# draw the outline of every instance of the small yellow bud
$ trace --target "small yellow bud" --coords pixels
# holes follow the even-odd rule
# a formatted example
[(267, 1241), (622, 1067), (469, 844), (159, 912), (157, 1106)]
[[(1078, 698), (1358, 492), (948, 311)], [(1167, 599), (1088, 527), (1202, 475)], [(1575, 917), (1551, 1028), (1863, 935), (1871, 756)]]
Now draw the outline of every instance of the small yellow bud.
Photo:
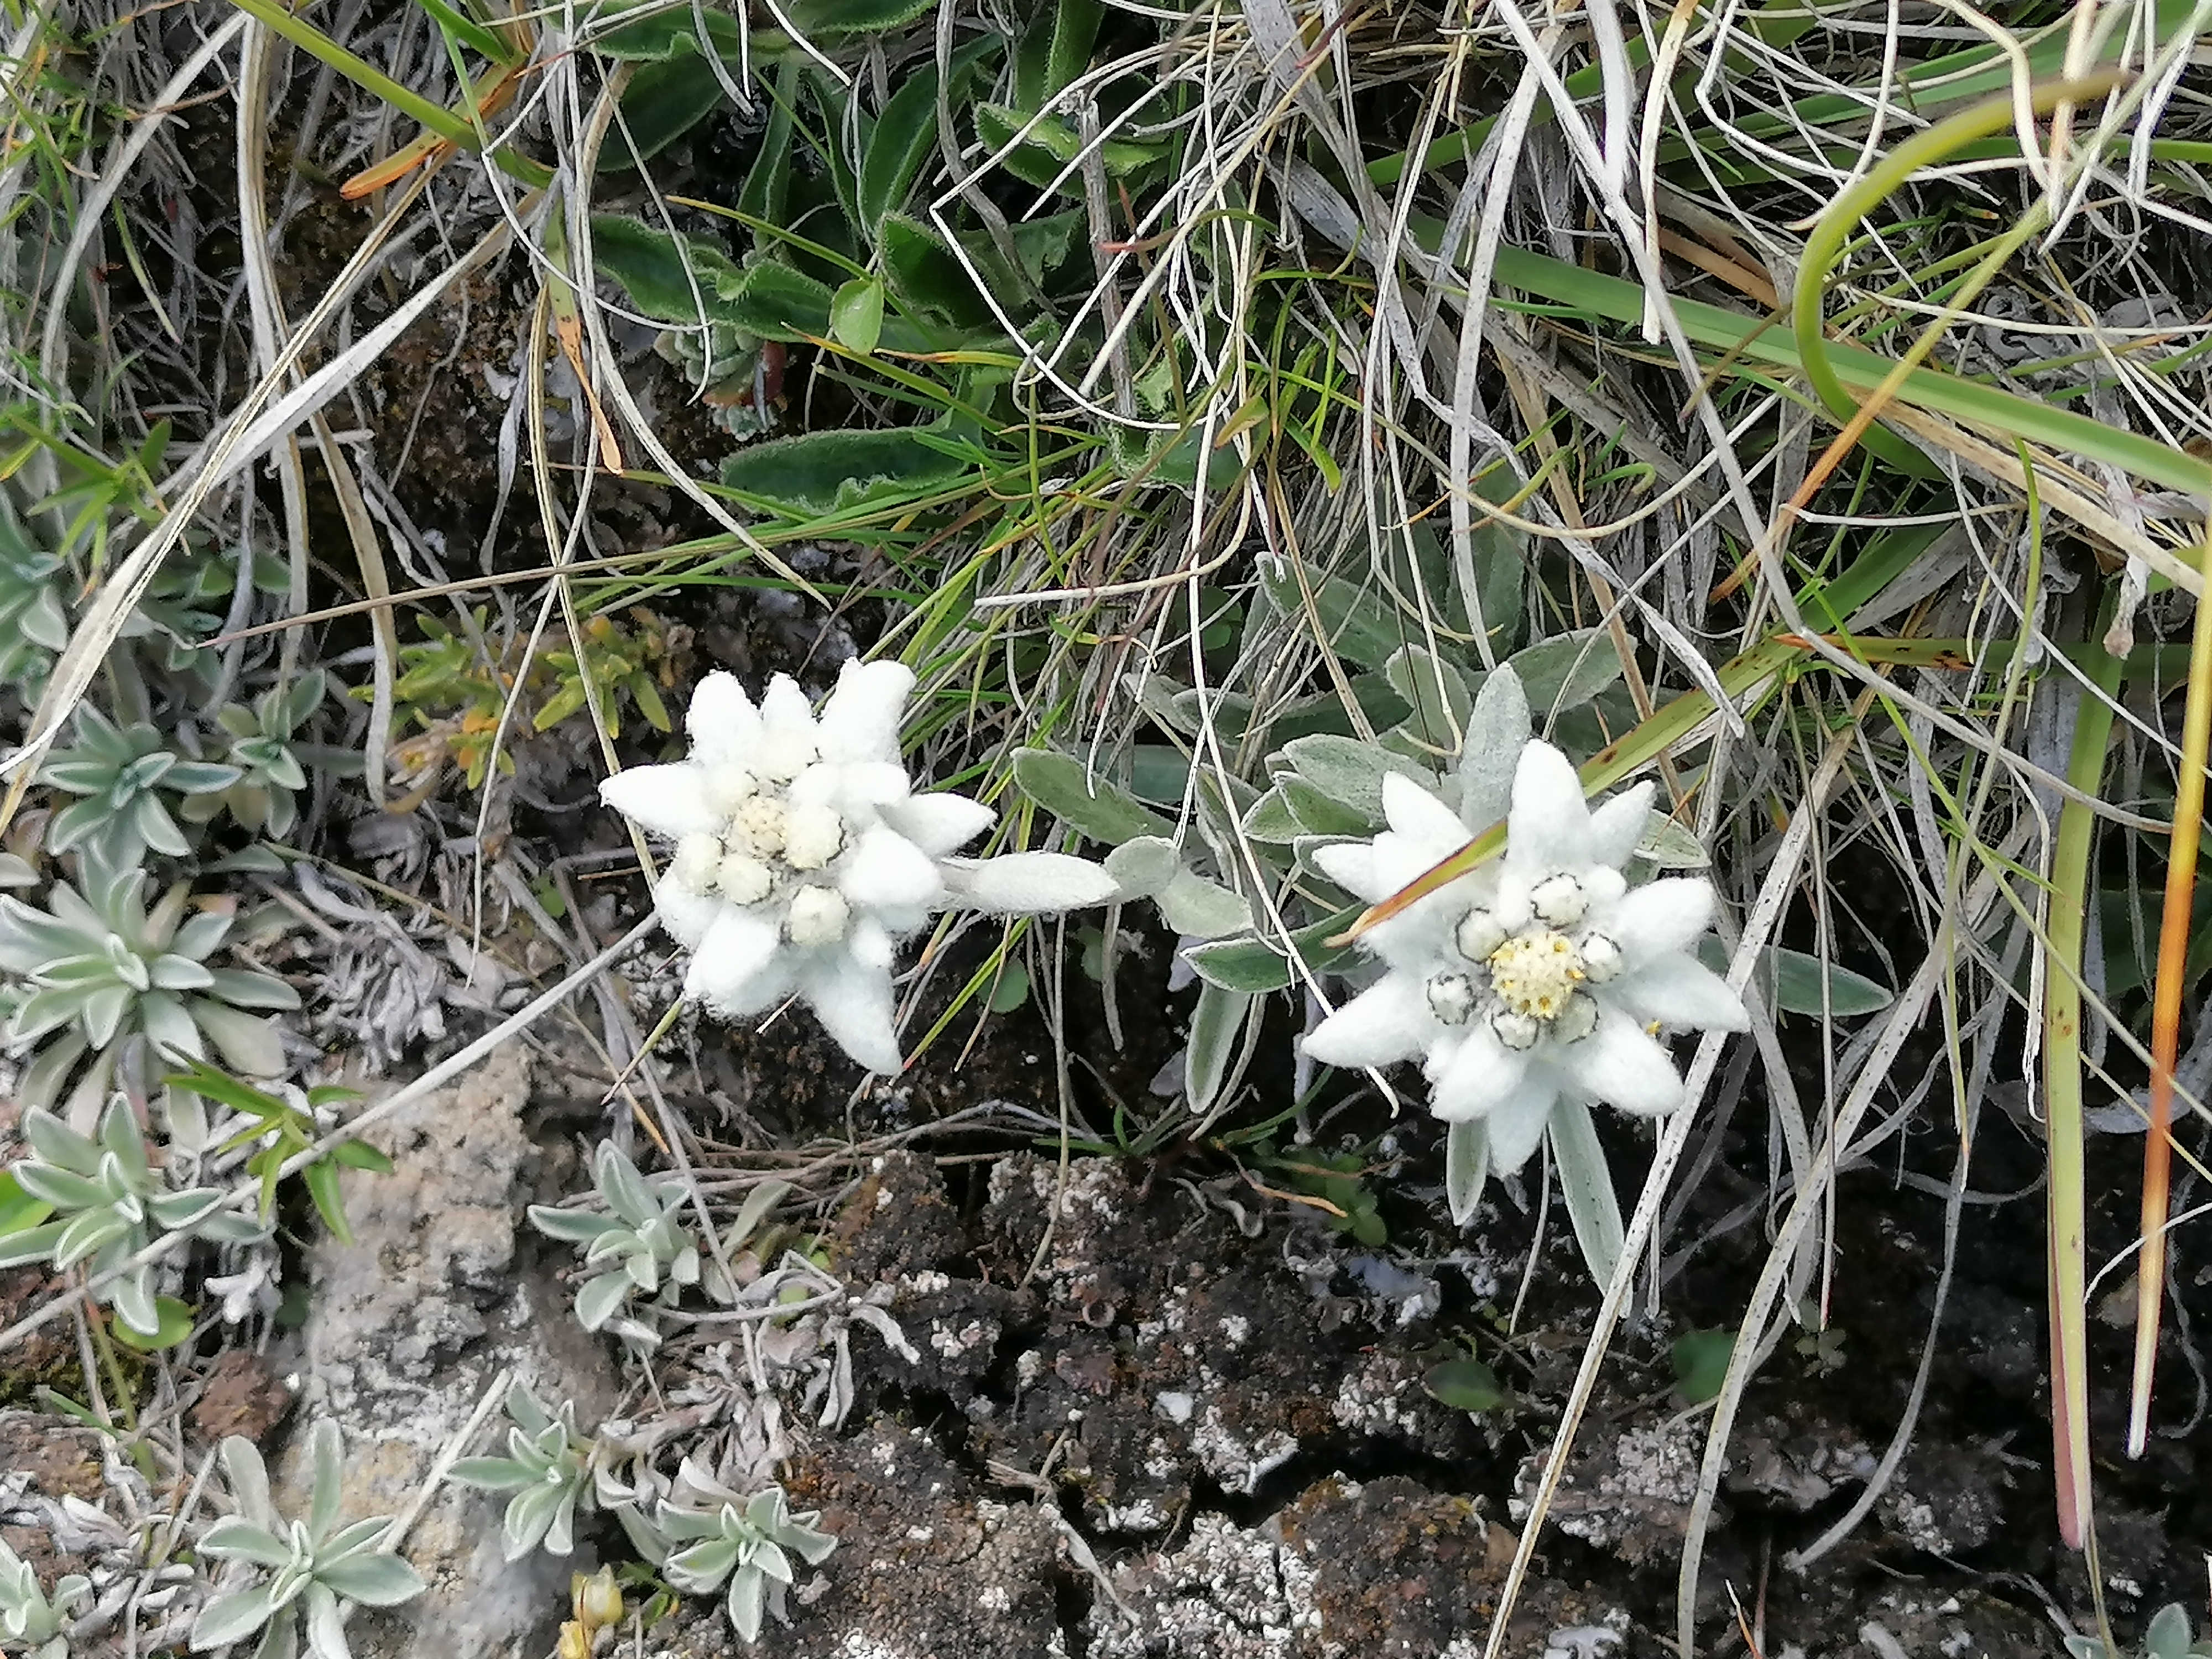
[(596, 1573), (587, 1577), (576, 1575), (572, 1589), (574, 1610), (577, 1620), (587, 1628), (619, 1624), (624, 1614), (623, 1597), (611, 1567), (603, 1567)]
[(592, 1640), (583, 1624), (565, 1620), (561, 1626), (554, 1659), (592, 1659)]

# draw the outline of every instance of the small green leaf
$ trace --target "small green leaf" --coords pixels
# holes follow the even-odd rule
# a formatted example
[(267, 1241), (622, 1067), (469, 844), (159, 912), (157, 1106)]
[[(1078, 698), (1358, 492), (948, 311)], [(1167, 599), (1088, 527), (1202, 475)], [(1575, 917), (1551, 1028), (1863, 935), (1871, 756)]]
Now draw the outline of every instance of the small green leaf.
[(1474, 696), (1460, 668), (1418, 646), (1406, 646), (1393, 653), (1383, 666), (1387, 683), (1412, 708), (1406, 723), (1424, 743), (1438, 749), (1452, 750), (1468, 727)]
[(1194, 1012), (1185, 1056), (1186, 1097), (1193, 1111), (1208, 1110), (1218, 1094), (1242, 1042), (1255, 1000), (1253, 994), (1227, 990), (1215, 983), (1202, 983)]
[(884, 294), (882, 281), (873, 277), (856, 277), (844, 283), (833, 296), (830, 320), (831, 337), (860, 356), (872, 355), (884, 331)]
[(1448, 1126), (1446, 1142), (1446, 1193), (1452, 1224), (1463, 1228), (1474, 1218), (1488, 1173), (1487, 1128), (1480, 1118), (1453, 1120)]
[(23, 1232), (40, 1224), (53, 1212), (52, 1205), (26, 1194), (12, 1171), (0, 1171), (0, 1237)]
[(1477, 1413), (1494, 1410), (1508, 1398), (1493, 1370), (1479, 1360), (1465, 1358), (1443, 1362), (1429, 1369), (1423, 1382), (1428, 1393), (1439, 1402), (1455, 1409)]
[(351, 1247), (356, 1242), (344, 1212), (340, 1183), (341, 1168), (333, 1158), (321, 1158), (307, 1165), (301, 1173), (317, 1211), (331, 1237), (341, 1245)]
[(1008, 962), (1005, 965), (989, 1000), (990, 1012), (999, 1014), (1010, 1013), (1027, 1001), (1030, 988), (1030, 975), (1026, 967), (1018, 963)]
[(722, 461), (721, 483), (733, 492), (810, 514), (823, 514), (878, 499), (936, 495), (975, 475), (969, 464), (927, 443), (913, 427), (880, 429), (822, 429), (751, 445)]
[(1734, 1350), (1735, 1331), (1725, 1328), (1690, 1331), (1675, 1340), (1670, 1350), (1679, 1391), (1687, 1403), (1697, 1406), (1715, 1399), (1721, 1391)]
[(1767, 952), (1773, 981), (1775, 1006), (1782, 1012), (1810, 1016), (1856, 1017), (1879, 1012), (1893, 1001), (1893, 993), (1872, 980), (1835, 963), (1826, 965), (1826, 999), (1823, 999), (1823, 965), (1819, 957), (1778, 945)]
[(345, 1167), (380, 1173), (390, 1173), (395, 1167), (392, 1158), (375, 1148), (356, 1139), (338, 1143), (331, 1151), (331, 1157), (337, 1163)]
[(125, 1346), (142, 1352), (152, 1352), (175, 1346), (191, 1337), (194, 1323), (193, 1310), (178, 1298), (163, 1296), (155, 1297), (156, 1329), (149, 1334), (137, 1331), (119, 1318), (110, 1326), (112, 1335)]
[(1250, 906), (1240, 895), (1220, 884), (1182, 870), (1155, 898), (1164, 920), (1178, 935), (1214, 939), (1248, 929), (1253, 921)]
[(1572, 1230), (1593, 1280), (1601, 1288), (1610, 1283), (1625, 1248), (1625, 1231), (1610, 1171), (1587, 1104), (1571, 1096), (1562, 1096), (1554, 1105), (1547, 1130)]
[(1087, 775), (1083, 763), (1075, 757), (1050, 750), (1027, 748), (1016, 750), (1013, 759), (1015, 779), (1023, 791), (1044, 809), (1090, 839), (1113, 847), (1141, 836), (1171, 836), (1174, 827), (1118, 785), (1103, 778)]
[(906, 76), (881, 110), (862, 158), (858, 184), (858, 205), (863, 222), (860, 230), (872, 240), (885, 216), (904, 205), (927, 159), (938, 146), (937, 96), (939, 79), (934, 63), (928, 63)]
[(1621, 663), (1609, 633), (1600, 627), (1570, 632), (1541, 641), (1515, 654), (1509, 661), (1522, 682), (1530, 708), (1540, 724), (1551, 714), (1583, 706), (1621, 677)]

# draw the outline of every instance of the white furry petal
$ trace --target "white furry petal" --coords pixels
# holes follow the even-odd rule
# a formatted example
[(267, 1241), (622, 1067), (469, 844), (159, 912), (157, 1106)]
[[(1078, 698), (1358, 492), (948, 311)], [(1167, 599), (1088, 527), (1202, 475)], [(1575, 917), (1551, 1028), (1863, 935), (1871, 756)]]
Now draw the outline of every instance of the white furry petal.
[(1505, 1048), (1486, 1023), (1474, 1027), (1448, 1062), (1431, 1075), (1431, 1112), (1440, 1119), (1450, 1122), (1487, 1115), (1522, 1085), (1529, 1070), (1527, 1054)]
[(1546, 1075), (1533, 1068), (1520, 1085), (1485, 1118), (1492, 1173), (1507, 1176), (1519, 1170), (1540, 1146), (1557, 1097), (1555, 1086)]
[(823, 704), (818, 718), (820, 749), (824, 759), (836, 763), (878, 762), (896, 763), (899, 757), (899, 733), (905, 704), (915, 684), (915, 674), (902, 664), (894, 661), (848, 662), (842, 666), (837, 684)]
[(715, 896), (702, 894), (665, 874), (653, 888), (655, 910), (663, 929), (684, 947), (696, 952), (715, 919), (726, 906)]
[(1373, 845), (1364, 842), (1345, 842), (1327, 844), (1313, 848), (1309, 855), (1316, 866), (1335, 883), (1357, 897), (1371, 903), (1387, 896), (1387, 890), (1377, 880)]
[(1463, 844), (1474, 837), (1454, 811), (1414, 780), (1399, 772), (1385, 773), (1382, 781), (1382, 797), (1385, 816), (1393, 831), (1420, 843), (1443, 843), (1449, 848)]
[(707, 675), (695, 690), (685, 720), (694, 760), (702, 765), (744, 764), (759, 733), (759, 716), (736, 675), (720, 671)]
[(799, 992), (826, 1031), (852, 1059), (872, 1072), (896, 1076), (903, 1067), (896, 1037), (891, 985), (888, 971), (866, 967), (842, 952), (807, 975)]
[(1641, 965), (1667, 954), (1687, 951), (1711, 922), (1714, 895), (1711, 884), (1700, 878), (1669, 878), (1651, 882), (1628, 891), (1614, 907), (1608, 922), (1609, 930), (1631, 966)]
[(1683, 1085), (1664, 1048), (1620, 1009), (1601, 1005), (1598, 1024), (1590, 1036), (1575, 1042), (1548, 1045), (1546, 1058), (1584, 1092), (1623, 1110), (1641, 1115), (1660, 1115), (1674, 1109), (1683, 1100)]
[(1393, 973), (1348, 1001), (1320, 1023), (1304, 1040), (1306, 1054), (1325, 1064), (1346, 1068), (1383, 1066), (1422, 1055), (1439, 1024), (1429, 1009), (1420, 982), (1409, 975)]
[(1678, 955), (1621, 977), (1605, 988), (1608, 998), (1640, 1019), (1684, 1029), (1739, 1031), (1748, 1028), (1748, 1016), (1741, 1000), (1723, 978), (1692, 959)]
[(888, 827), (878, 825), (866, 831), (848, 854), (841, 859), (836, 870), (837, 888), (854, 905), (866, 908), (932, 905), (945, 892), (945, 884), (935, 861), (911, 842)]
[(760, 714), (763, 730), (772, 733), (814, 732), (815, 719), (804, 691), (789, 674), (778, 673), (771, 678), (762, 698)]
[(715, 834), (721, 826), (706, 800), (703, 770), (689, 763), (630, 768), (603, 781), (599, 789), (604, 802), (652, 834), (676, 841), (689, 834)]
[(1571, 763), (1557, 748), (1534, 739), (1523, 748), (1516, 767), (1511, 806), (1508, 815), (1507, 860), (1514, 868), (1534, 872), (1578, 868), (1591, 862), (1591, 823), (1581, 782)]
[(754, 911), (725, 904), (697, 945), (685, 982), (685, 994), (720, 1017), (744, 1017), (758, 1012), (770, 999), (760, 995), (757, 982), (776, 953), (781, 940), (775, 926)]
[(930, 855), (939, 857), (955, 852), (989, 830), (997, 819), (997, 813), (989, 806), (956, 793), (940, 793), (911, 796), (882, 805), (883, 821)]
[(1606, 800), (1590, 813), (1590, 861), (1619, 870), (1633, 853), (1644, 832), (1656, 787), (1648, 780)]
[(1107, 903), (1119, 890), (1101, 866), (1071, 855), (1044, 852), (1005, 854), (984, 860), (948, 860), (944, 866), (948, 881), (967, 906), (992, 915), (1051, 914)]

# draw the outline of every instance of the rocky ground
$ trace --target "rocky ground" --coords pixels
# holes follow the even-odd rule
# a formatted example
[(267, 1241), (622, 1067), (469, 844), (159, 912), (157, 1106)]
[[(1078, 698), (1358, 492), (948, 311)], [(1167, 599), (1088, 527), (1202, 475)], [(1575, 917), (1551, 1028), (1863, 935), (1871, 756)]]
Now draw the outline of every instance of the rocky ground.
[[(1555, 1214), (1516, 1326), (1508, 1326), (1534, 1220), (1499, 1192), (1464, 1243), (1434, 1239), (1408, 1201), (1387, 1246), (1364, 1248), (1221, 1160), (1060, 1159), (1049, 1150), (942, 1150), (912, 1121), (935, 1061), (907, 1098), (886, 1100), (820, 1196), (820, 1244), (847, 1287), (890, 1314), (908, 1352), (854, 1323), (842, 1423), (793, 1392), (780, 1420), (786, 1486), (840, 1543), (763, 1646), (796, 1659), (1474, 1659), (1481, 1652), (1593, 1300)], [(2049, 1544), (2036, 1267), (1996, 1250), (1966, 1266), (1914, 1451), (1853, 1540), (1803, 1575), (1780, 1562), (1846, 1507), (1886, 1445), (1917, 1350), (1940, 1202), (1882, 1201), (1871, 1180), (1847, 1218), (1837, 1273), (1835, 1341), (1771, 1361), (1740, 1422), (1702, 1577), (1699, 1630), (1715, 1650), (1831, 1655), (2059, 1656), (2053, 1609), (2079, 1613), (2085, 1581)], [(294, 1425), (328, 1412), (349, 1425), (350, 1511), (408, 1512), (477, 1408), (513, 1376), (577, 1405), (580, 1423), (716, 1410), (736, 1367), (708, 1347), (647, 1385), (567, 1316), (568, 1254), (520, 1224), (523, 1206), (575, 1189), (597, 1097), (559, 1058), (514, 1047), (381, 1127), (392, 1174), (348, 1176), (356, 1243), (322, 1243), (302, 1261), (312, 1313), (261, 1353), (232, 1352), (175, 1401), (194, 1446), (239, 1431), (275, 1449), (280, 1509), (302, 1477)], [(1501, 1651), (1534, 1659), (1663, 1653), (1705, 1422), (1676, 1395), (1668, 1341), (1735, 1293), (1753, 1245), (1725, 1238), (1670, 1291), (1668, 1317), (1627, 1332), (1592, 1412)], [(550, 1651), (573, 1566), (621, 1557), (618, 1531), (588, 1532), (574, 1561), (500, 1559), (495, 1498), (446, 1486), (420, 1510), (405, 1547), (432, 1587), (418, 1602), (354, 1620), (356, 1655), (538, 1656)], [(88, 1431), (19, 1407), (0, 1416), (7, 1538), (40, 1567), (110, 1575), (143, 1480)], [(2191, 1437), (2161, 1441), (2151, 1471), (2108, 1471), (2107, 1585), (2124, 1620), (2193, 1590), (2205, 1518)], [(1507, 1398), (1480, 1415), (1440, 1404), (1424, 1379), (1470, 1341), (1496, 1367)], [(738, 1650), (716, 1603), (694, 1601), (653, 1626), (641, 1652), (677, 1656)], [(785, 1067), (824, 1118), (842, 1109), (835, 1066)], [(74, 1370), (74, 1343), (11, 1357), (9, 1377)], [(5, 1287), (17, 1306), (34, 1287), (19, 1273)]]

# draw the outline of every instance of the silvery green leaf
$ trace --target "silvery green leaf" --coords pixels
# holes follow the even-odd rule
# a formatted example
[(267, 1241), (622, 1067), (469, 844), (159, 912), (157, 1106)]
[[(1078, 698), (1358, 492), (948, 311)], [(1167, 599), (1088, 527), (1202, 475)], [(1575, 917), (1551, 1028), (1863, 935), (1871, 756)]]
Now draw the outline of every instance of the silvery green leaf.
[(1475, 1217), (1488, 1171), (1488, 1139), (1486, 1128), (1480, 1118), (1455, 1120), (1448, 1125), (1445, 1153), (1445, 1188), (1453, 1225), (1464, 1229)]
[(610, 1141), (600, 1142), (594, 1164), (595, 1182), (611, 1210), (635, 1225), (643, 1224), (660, 1213), (653, 1194), (633, 1163)]
[(458, 1460), (450, 1470), (450, 1478), (465, 1485), (489, 1491), (516, 1491), (533, 1484), (539, 1478), (530, 1468), (510, 1458), (473, 1457)]
[(260, 1640), (253, 1650), (251, 1659), (297, 1659), (299, 1621), (289, 1610), (280, 1608), (266, 1626)]
[(1449, 749), (1466, 730), (1473, 699), (1465, 677), (1455, 664), (1435, 656), (1421, 646), (1411, 645), (1399, 647), (1384, 664), (1384, 675), (1389, 685), (1413, 709), (1404, 724), (1426, 744), (1437, 749)]
[(26, 1111), (20, 1123), (20, 1133), (40, 1160), (88, 1176), (97, 1171), (102, 1153), (92, 1140), (68, 1126), (61, 1118), (41, 1108)]
[(1621, 665), (1613, 642), (1606, 629), (1593, 628), (1569, 632), (1536, 642), (1513, 656), (1509, 662), (1521, 678), (1531, 709), (1546, 715), (1586, 703), (1621, 677)]
[(161, 1318), (152, 1285), (151, 1263), (125, 1273), (109, 1282), (106, 1295), (125, 1324), (141, 1335), (151, 1337), (161, 1334)]
[(1772, 975), (1775, 1007), (1790, 1013), (1838, 1018), (1860, 1016), (1881, 1011), (1893, 1000), (1893, 993), (1875, 981), (1834, 963), (1824, 964), (1818, 957), (1778, 945), (1768, 951), (1768, 966)]
[(130, 1231), (132, 1224), (109, 1207), (82, 1211), (64, 1226), (53, 1250), (53, 1267), (63, 1271)]
[(771, 1539), (763, 1539), (754, 1549), (747, 1566), (769, 1581), (787, 1584), (793, 1583), (793, 1574), (792, 1565), (781, 1547)]
[(60, 1222), (50, 1222), (11, 1234), (0, 1235), (0, 1267), (11, 1267), (48, 1260), (67, 1224)]
[(576, 1316), (586, 1330), (596, 1332), (624, 1304), (632, 1287), (629, 1276), (622, 1272), (602, 1274), (586, 1281), (579, 1289), (575, 1301)]
[(512, 1384), (502, 1403), (507, 1415), (526, 1435), (536, 1436), (555, 1425), (555, 1420), (525, 1384), (519, 1381)]
[(371, 1516), (354, 1521), (335, 1533), (319, 1541), (316, 1553), (319, 1562), (336, 1562), (365, 1552), (373, 1552), (390, 1524), (390, 1516)]
[(726, 1605), (728, 1616), (734, 1630), (746, 1643), (757, 1642), (761, 1632), (767, 1585), (762, 1575), (748, 1568), (737, 1572), (732, 1579)]
[(283, 1526), (271, 1503), (265, 1467), (257, 1447), (243, 1437), (231, 1436), (222, 1441), (220, 1450), (228, 1486), (240, 1515), (272, 1532)]
[(1155, 900), (1168, 927), (1179, 935), (1213, 939), (1249, 928), (1252, 920), (1250, 906), (1241, 896), (1223, 886), (1187, 871), (1179, 870)]
[(1172, 826), (1125, 789), (1108, 780), (1089, 774), (1080, 759), (1054, 750), (1030, 748), (1015, 750), (1013, 760), (1016, 780), (1024, 791), (1041, 806), (1088, 838), (1113, 847), (1139, 836), (1161, 836), (1171, 833)]
[(552, 1524), (565, 1493), (563, 1486), (538, 1480), (517, 1494), (506, 1507), (502, 1524), (502, 1547), (507, 1560), (519, 1560), (539, 1545)]
[(726, 1252), (733, 1255), (742, 1247), (759, 1224), (790, 1190), (790, 1182), (771, 1179), (759, 1183), (749, 1193), (722, 1240)]
[(289, 1542), (239, 1515), (217, 1519), (201, 1536), (198, 1547), (201, 1553), (222, 1557), (234, 1556), (272, 1569), (283, 1567), (293, 1559)]
[(108, 1200), (105, 1188), (89, 1179), (46, 1164), (26, 1160), (15, 1165), (12, 1170), (23, 1191), (63, 1211), (79, 1211), (104, 1206)]
[(1317, 734), (1291, 740), (1280, 752), (1301, 779), (1339, 805), (1359, 815), (1363, 828), (1382, 822), (1382, 781), (1386, 773), (1401, 773), (1432, 789), (1434, 775), (1407, 758), (1355, 738), (1331, 734)]
[(528, 1206), (527, 1215), (532, 1225), (550, 1237), (568, 1242), (588, 1244), (609, 1233), (623, 1231), (623, 1224), (614, 1218), (594, 1212), (541, 1205)]
[(1704, 847), (1693, 832), (1666, 813), (1655, 810), (1650, 813), (1644, 831), (1635, 850), (1635, 855), (1648, 861), (1661, 870), (1705, 868), (1711, 861)]
[(1115, 846), (1103, 860), (1103, 867), (1115, 883), (1123, 900), (1150, 898), (1160, 894), (1182, 871), (1181, 850), (1166, 836), (1140, 836)]
[(147, 1200), (148, 1214), (166, 1231), (184, 1231), (197, 1226), (222, 1204), (226, 1194), (218, 1189), (201, 1188), (156, 1195)]
[(313, 1583), (307, 1588), (304, 1610), (308, 1650), (314, 1659), (352, 1659), (335, 1592), (321, 1583)]
[(293, 1012), (301, 1006), (297, 989), (274, 975), (246, 970), (218, 969), (212, 970), (209, 988), (220, 1000), (236, 1007), (261, 1011)]
[(1626, 1234), (1612, 1179), (1588, 1106), (1577, 1099), (1564, 1095), (1553, 1105), (1547, 1130), (1576, 1240), (1594, 1280), (1601, 1288), (1609, 1284), (1619, 1265)]
[(737, 1540), (715, 1536), (671, 1554), (662, 1565), (663, 1575), (672, 1586), (688, 1593), (706, 1594), (717, 1588), (735, 1566), (740, 1547)]
[(1192, 1109), (1203, 1112), (1214, 1103), (1236, 1060), (1255, 998), (1250, 994), (1230, 990), (1211, 982), (1202, 984), (1193, 1014), (1185, 1058), (1186, 1095)]
[(1305, 832), (1304, 827), (1291, 811), (1279, 788), (1272, 788), (1261, 795), (1245, 817), (1243, 826), (1245, 834), (1256, 842), (1274, 845), (1287, 844)]
[(193, 1650), (203, 1651), (240, 1640), (266, 1624), (273, 1610), (273, 1597), (266, 1585), (217, 1598), (204, 1607), (192, 1626), (190, 1640)]
[(1468, 825), (1481, 826), (1502, 821), (1507, 815), (1516, 769), (1521, 751), (1533, 732), (1529, 702), (1519, 675), (1509, 663), (1484, 677), (1471, 708), (1455, 771), (1458, 787), (1457, 810)]
[(319, 1418), (311, 1431), (312, 1480), (310, 1504), (307, 1522), (311, 1536), (319, 1540), (325, 1540), (337, 1518), (343, 1491), (343, 1449), (338, 1427), (333, 1419)]
[(204, 996), (189, 998), (185, 1006), (193, 1020), (229, 1066), (250, 1077), (279, 1076), (284, 1068), (283, 1051), (275, 1027), (266, 1019), (250, 1015)]
[(1309, 833), (1339, 836), (1358, 836), (1371, 830), (1379, 814), (1379, 792), (1377, 811), (1374, 817), (1340, 802), (1301, 775), (1294, 773), (1279, 777), (1274, 786), (1298, 823)]
[(1212, 941), (1187, 948), (1182, 954), (1201, 981), (1229, 991), (1255, 994), (1280, 989), (1291, 983), (1293, 975), (1288, 960), (1270, 945), (1255, 937)]

